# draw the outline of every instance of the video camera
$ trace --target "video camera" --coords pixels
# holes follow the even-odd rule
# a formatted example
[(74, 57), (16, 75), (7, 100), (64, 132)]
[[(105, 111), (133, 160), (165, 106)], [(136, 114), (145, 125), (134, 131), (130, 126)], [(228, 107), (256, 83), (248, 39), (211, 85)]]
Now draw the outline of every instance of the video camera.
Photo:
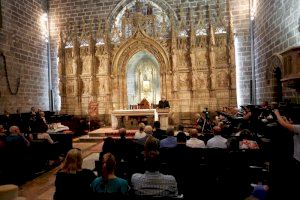
[(209, 117), (209, 113), (207, 106), (204, 111), (202, 113), (206, 114), (205, 115), (205, 119), (208, 120), (209, 120), (210, 116)]

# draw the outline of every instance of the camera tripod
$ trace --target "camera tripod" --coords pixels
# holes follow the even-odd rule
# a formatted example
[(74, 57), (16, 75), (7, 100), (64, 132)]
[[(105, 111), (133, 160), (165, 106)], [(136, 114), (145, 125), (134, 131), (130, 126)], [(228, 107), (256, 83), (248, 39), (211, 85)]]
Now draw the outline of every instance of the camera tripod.
[(208, 118), (206, 117), (204, 121), (202, 129), (202, 132), (203, 134), (205, 129), (205, 132), (211, 132), (212, 130), (212, 128), (211, 123), (210, 123)]

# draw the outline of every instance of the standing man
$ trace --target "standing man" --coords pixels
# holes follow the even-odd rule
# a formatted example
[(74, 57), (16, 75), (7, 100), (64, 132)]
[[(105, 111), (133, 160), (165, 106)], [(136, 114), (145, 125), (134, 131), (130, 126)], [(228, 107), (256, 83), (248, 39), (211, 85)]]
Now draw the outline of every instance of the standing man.
[(161, 100), (159, 102), (158, 108), (170, 108), (169, 102), (167, 101), (165, 96), (162, 96)]

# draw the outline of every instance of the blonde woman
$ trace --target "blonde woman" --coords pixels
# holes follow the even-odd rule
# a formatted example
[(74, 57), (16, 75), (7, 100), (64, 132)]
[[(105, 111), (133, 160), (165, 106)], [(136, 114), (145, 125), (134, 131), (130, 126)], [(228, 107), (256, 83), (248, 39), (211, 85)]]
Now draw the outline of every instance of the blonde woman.
[(56, 189), (54, 196), (54, 200), (77, 199), (90, 199), (92, 192), (90, 188), (91, 183), (96, 177), (94, 173), (90, 170), (86, 169), (82, 169), (82, 159), (81, 150), (77, 149), (71, 149), (67, 154), (61, 169), (56, 175), (55, 185)]

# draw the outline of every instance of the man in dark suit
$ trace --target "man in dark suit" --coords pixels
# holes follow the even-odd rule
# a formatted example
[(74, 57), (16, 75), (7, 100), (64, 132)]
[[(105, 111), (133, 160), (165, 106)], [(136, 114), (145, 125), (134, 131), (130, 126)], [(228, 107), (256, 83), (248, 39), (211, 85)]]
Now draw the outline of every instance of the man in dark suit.
[(166, 100), (166, 97), (162, 96), (161, 100), (159, 102), (158, 108), (170, 108), (169, 102)]

